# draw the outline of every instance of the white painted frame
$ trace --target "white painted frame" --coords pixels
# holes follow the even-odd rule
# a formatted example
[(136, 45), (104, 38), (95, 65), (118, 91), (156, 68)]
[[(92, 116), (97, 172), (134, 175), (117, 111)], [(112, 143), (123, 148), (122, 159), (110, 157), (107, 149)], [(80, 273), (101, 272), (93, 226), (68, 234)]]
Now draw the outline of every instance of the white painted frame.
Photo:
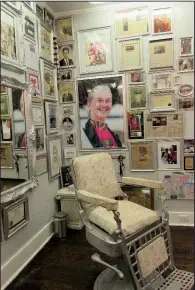
[(33, 110), (33, 109), (38, 110), (41, 112), (42, 121), (41, 123), (37, 122), (37, 119), (34, 119), (34, 115), (33, 117), (35, 126), (37, 127), (40, 126), (44, 126), (45, 121), (44, 114), (44, 109), (42, 104), (39, 105), (34, 103), (33, 105), (32, 103), (32, 112)]
[[(26, 80), (29, 84), (30, 82), (30, 75), (34, 75), (36, 78), (37, 76), (38, 82), (39, 87), (38, 94), (39, 97), (34, 97), (36, 96), (32, 95), (32, 102), (39, 102), (39, 104), (42, 100), (42, 95), (41, 91), (42, 93), (41, 84), (40, 76), (39, 72), (33, 70), (30, 70), (26, 71)], [(33, 92), (35, 91), (33, 90), (32, 90)]]
[[(46, 129), (47, 135), (55, 133), (58, 133), (60, 128), (59, 127), (59, 108), (58, 104), (51, 102), (45, 102), (45, 113), (46, 125)], [(55, 106), (56, 108), (56, 128), (54, 129), (52, 128), (51, 130), (50, 126), (49, 121), (50, 123), (49, 114), (49, 106)]]
[[(24, 2), (22, 6), (23, 18), (23, 31), (25, 39), (27, 39), (33, 42), (34, 43), (38, 42), (37, 41), (37, 28), (36, 15), (34, 11), (34, 6), (35, 2), (29, 1), (32, 5), (33, 2), (33, 8), (27, 7), (29, 6), (25, 4)], [(27, 14), (29, 18), (30, 17), (31, 16), (33, 20), (32, 21), (34, 24), (34, 38), (29, 35), (28, 36), (25, 32), (25, 17)], [(30, 16), (28, 15), (30, 14)]]
[[(194, 44), (193, 46), (194, 42), (194, 38), (193, 37), (180, 37), (179, 40), (179, 56), (182, 57), (189, 56), (193, 56), (194, 54)], [(189, 54), (182, 54), (181, 51), (181, 43), (182, 39), (187, 39), (185, 38), (189, 39), (190, 38), (191, 40), (191, 53)]]
[[(56, 67), (49, 62), (44, 60), (40, 60), (40, 64), (41, 80), (42, 95), (42, 99), (51, 101), (56, 102), (58, 101), (58, 96), (57, 79), (57, 71)], [(45, 93), (44, 73), (44, 69), (46, 69), (52, 71), (53, 75), (54, 83), (54, 96), (46, 96)]]
[[(178, 94), (183, 97), (188, 97), (192, 95), (194, 91), (194, 89), (192, 85), (186, 84), (181, 85), (178, 89)], [(186, 95), (181, 93), (181, 88), (184, 87), (187, 86), (191, 87), (191, 92)]]
[[(28, 39), (26, 39), (24, 40), (25, 50), (25, 62), (26, 68), (30, 70), (34, 70), (38, 72), (39, 70), (39, 62), (38, 51), (38, 47), (35, 42), (32, 41)], [(30, 46), (34, 47), (35, 53), (34, 52), (34, 57), (32, 57), (32, 54), (30, 50)]]
[[(75, 103), (76, 99), (76, 95), (75, 82), (73, 81), (68, 81), (64, 80), (66, 81), (59, 81), (58, 85), (59, 83), (59, 90), (58, 88), (59, 94), (59, 100), (60, 104), (66, 104)], [(63, 84), (68, 83), (72, 83), (73, 85), (73, 101), (62, 102), (62, 97), (60, 91), (60, 84), (61, 84), (65, 83)]]
[[(63, 16), (65, 17), (60, 17), (56, 19), (55, 20), (55, 24), (56, 36), (59, 42), (59, 43), (64, 42), (74, 41), (75, 40), (74, 35), (74, 28), (73, 17), (71, 16)], [(58, 27), (57, 25), (57, 21), (59, 20), (68, 19), (66, 18), (71, 18), (72, 34), (72, 40), (60, 40), (59, 35)]]
[[(152, 77), (152, 88), (153, 92), (155, 89), (155, 91), (164, 90), (170, 90), (172, 86), (172, 77), (171, 73), (161, 73), (157, 74), (153, 74)], [(168, 86), (163, 88), (159, 88), (158, 90), (157, 86), (158, 88), (158, 83), (159, 79), (166, 79), (166, 81), (168, 84)], [(154, 85), (155, 83), (156, 85), (156, 86)]]
[[(78, 46), (79, 62), (80, 74), (91, 74), (95, 73), (108, 72), (113, 71), (113, 63), (114, 61), (113, 56), (112, 35), (112, 33), (113, 35), (111, 26), (107, 26), (103, 27), (100, 27), (82, 30), (77, 31)], [(109, 46), (106, 50), (106, 57), (109, 53), (110, 54), (110, 58), (111, 64), (110, 62), (110, 67), (108, 66), (103, 69), (101, 68), (102, 66), (101, 64), (99, 69), (98, 70), (98, 65), (93, 67), (94, 66), (92, 66), (87, 69), (86, 70), (86, 64), (82, 65), (82, 61), (85, 60), (85, 48), (83, 51), (83, 47), (81, 50), (81, 44), (84, 44), (85, 47), (85, 44), (84, 39), (80, 39), (82, 38), (82, 34), (89, 33), (91, 32), (92, 34), (96, 32), (97, 31), (101, 31), (105, 30), (105, 29), (109, 31), (110, 38), (108, 40)], [(85, 65), (85, 68), (82, 67), (84, 67)]]
[[(58, 43), (59, 60), (59, 69), (65, 69), (74, 68), (76, 65), (75, 61), (76, 59), (75, 43), (76, 42), (70, 41), (65, 41), (67, 42), (62, 42)], [(67, 45), (72, 45), (73, 49), (72, 53), (73, 59), (73, 65), (65, 66), (60, 66), (60, 51), (61, 47), (65, 46), (69, 46)]]
[[(39, 57), (43, 59), (48, 62), (50, 62), (53, 66), (54, 61), (54, 57), (53, 44), (53, 35), (54, 35), (52, 30), (49, 29), (48, 26), (39, 19), (37, 19), (38, 25), (38, 36), (39, 40), (38, 38), (39, 48)], [(48, 31), (49, 31), (50, 35), (50, 46), (51, 54), (50, 59), (46, 58), (42, 51), (41, 46), (42, 45), (41, 40), (41, 27), (42, 27)]]
[[(172, 28), (173, 24), (172, 17), (172, 8), (170, 5), (169, 7), (165, 7), (157, 8), (152, 9), (152, 18), (151, 16), (152, 20), (152, 35), (157, 36), (155, 35), (169, 34), (173, 33), (173, 29)], [(169, 10), (168, 9), (170, 10), (171, 26), (171, 31), (165, 32), (161, 32), (155, 33), (154, 30), (154, 11), (158, 11), (163, 10), (161, 11), (165, 10)]]
[[(154, 91), (150, 92), (149, 104), (150, 108), (150, 112), (173, 112), (177, 109), (174, 107), (176, 106), (175, 101), (174, 91), (172, 90), (167, 91), (169, 90), (167, 90), (163, 91), (165, 90), (162, 90), (158, 91)], [(171, 106), (163, 107), (165, 106), (161, 107), (153, 107), (152, 104), (152, 97), (157, 97), (161, 95), (171, 95)]]
[[(55, 179), (60, 176), (60, 167), (62, 164), (62, 140), (61, 135), (55, 135), (51, 136), (48, 136), (47, 139), (47, 144), (48, 160), (48, 176), (49, 182), (53, 181)], [(59, 140), (61, 149), (60, 151), (61, 155), (61, 163), (59, 167), (59, 173), (52, 176), (51, 173), (51, 169), (52, 165), (50, 161), (50, 142), (54, 140)]]
[[(42, 152), (44, 153), (37, 154), (36, 157), (36, 168), (35, 166), (36, 171), (36, 175), (39, 176), (47, 172), (48, 172), (48, 166), (47, 162), (48, 164), (47, 156), (47, 152)], [(37, 160), (39, 159), (45, 159), (46, 161), (46, 167), (42, 167), (42, 169), (39, 163), (37, 167)]]
[[(165, 139), (157, 140), (157, 170), (162, 171), (166, 170), (167, 171), (181, 170), (182, 168), (181, 148), (183, 148), (182, 143), (182, 139), (170, 138), (172, 139)], [(177, 144), (179, 148), (177, 148), (178, 150), (178, 166), (172, 166), (172, 168), (165, 168), (159, 167), (159, 158), (160, 158), (159, 154), (160, 148), (159, 148), (161, 143), (169, 143), (169, 141), (171, 146), (171, 143), (177, 143)]]

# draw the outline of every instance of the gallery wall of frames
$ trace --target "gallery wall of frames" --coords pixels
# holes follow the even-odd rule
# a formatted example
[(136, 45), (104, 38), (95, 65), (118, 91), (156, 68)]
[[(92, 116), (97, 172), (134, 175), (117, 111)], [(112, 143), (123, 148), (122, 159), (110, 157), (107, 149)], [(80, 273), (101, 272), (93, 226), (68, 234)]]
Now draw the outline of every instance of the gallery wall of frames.
[[(60, 165), (69, 165), (75, 156), (103, 151), (109, 152), (114, 159), (118, 180), (121, 181), (122, 174), (127, 175), (150, 177), (150, 173), (154, 173), (153, 179), (163, 180), (168, 174), (170, 183), (173, 172), (179, 172), (175, 189), (174, 199), (193, 199), (194, 143), (193, 134), (186, 134), (190, 122), (186, 115), (193, 116), (194, 102), (193, 74), (194, 70), (193, 33), (188, 33), (187, 29), (183, 35), (175, 35), (175, 30), (178, 23), (174, 22), (174, 7), (170, 6), (159, 8), (144, 7), (103, 10), (104, 15), (102, 22), (102, 11), (75, 15), (58, 16), (54, 17), (46, 8), (34, 2), (7, 2), (3, 4), (1, 45), (2, 62), (11, 76), (18, 80), (23, 79), (30, 85), (32, 111), (36, 151), (34, 179), (43, 174), (48, 174), (49, 183), (60, 177)], [(25, 127), (21, 94), (17, 97), (18, 92), (1, 84), (1, 167), (4, 179), (10, 181), (3, 184), (3, 192), (16, 185), (15, 180), (28, 180), (26, 169), (29, 165), (27, 159)], [(4, 238), (8, 238), (29, 222), (28, 196), (24, 196), (5, 205), (2, 212)], [(20, 44), (22, 38), (24, 42), (24, 58), (22, 63)], [(181, 24), (185, 28), (185, 18)], [(17, 22), (23, 27), (18, 29)], [(183, 190), (181, 194), (181, 183)]]

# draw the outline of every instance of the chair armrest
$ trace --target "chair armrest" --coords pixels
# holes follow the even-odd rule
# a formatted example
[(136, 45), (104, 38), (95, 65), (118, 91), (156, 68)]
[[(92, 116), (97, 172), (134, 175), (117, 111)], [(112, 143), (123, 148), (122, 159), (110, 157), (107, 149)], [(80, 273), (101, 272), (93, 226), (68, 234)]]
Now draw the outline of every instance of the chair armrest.
[(156, 189), (163, 189), (164, 185), (163, 187), (163, 182), (159, 181), (157, 181), (146, 179), (137, 178), (131, 177), (122, 177), (122, 182), (126, 184), (133, 185), (143, 186), (146, 187)]
[(93, 205), (101, 206), (105, 208), (109, 211), (116, 211), (118, 208), (118, 201), (113, 199), (108, 198), (95, 194), (93, 194), (87, 191), (83, 190), (78, 190), (77, 194), (77, 198), (82, 201), (89, 203)]

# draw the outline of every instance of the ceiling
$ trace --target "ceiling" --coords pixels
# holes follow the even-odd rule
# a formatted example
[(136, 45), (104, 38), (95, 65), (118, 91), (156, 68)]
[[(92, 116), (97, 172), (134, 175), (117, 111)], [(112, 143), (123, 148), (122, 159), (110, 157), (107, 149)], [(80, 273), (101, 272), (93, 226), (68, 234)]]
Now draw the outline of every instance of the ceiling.
[(101, 2), (97, 4), (93, 5), (94, 4), (89, 4), (89, 2), (78, 2), (74, 1), (70, 2), (62, 1), (64, 2), (56, 1), (46, 1), (47, 5), (52, 9), (54, 13), (57, 13), (67, 11), (81, 10), (98, 7), (109, 6), (118, 4), (122, 4), (122, 2), (107, 2), (101, 3)]

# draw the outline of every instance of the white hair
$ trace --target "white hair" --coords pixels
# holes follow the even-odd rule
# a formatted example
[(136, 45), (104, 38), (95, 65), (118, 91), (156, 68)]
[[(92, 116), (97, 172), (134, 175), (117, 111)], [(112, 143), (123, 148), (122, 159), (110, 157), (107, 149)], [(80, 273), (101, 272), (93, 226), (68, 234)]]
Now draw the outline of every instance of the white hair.
[(112, 97), (111, 91), (109, 87), (106, 85), (97, 85), (99, 86), (95, 86), (92, 90), (89, 91), (87, 100), (89, 101), (91, 100), (96, 96), (97, 92), (105, 90), (110, 92), (110, 96)]

